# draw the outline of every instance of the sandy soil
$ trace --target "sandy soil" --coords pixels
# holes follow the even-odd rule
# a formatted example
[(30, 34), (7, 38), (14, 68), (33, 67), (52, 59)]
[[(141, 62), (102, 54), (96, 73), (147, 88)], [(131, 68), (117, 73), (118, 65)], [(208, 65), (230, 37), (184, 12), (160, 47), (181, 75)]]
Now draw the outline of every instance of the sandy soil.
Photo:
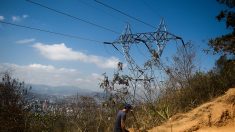
[(226, 94), (215, 99), (210, 102), (204, 104), (186, 113), (184, 113), (178, 114), (174, 116), (169, 120), (167, 122), (160, 126), (158, 126), (148, 131), (149, 132), (191, 132), (195, 131), (200, 132), (235, 132), (235, 88), (230, 88), (226, 93)]

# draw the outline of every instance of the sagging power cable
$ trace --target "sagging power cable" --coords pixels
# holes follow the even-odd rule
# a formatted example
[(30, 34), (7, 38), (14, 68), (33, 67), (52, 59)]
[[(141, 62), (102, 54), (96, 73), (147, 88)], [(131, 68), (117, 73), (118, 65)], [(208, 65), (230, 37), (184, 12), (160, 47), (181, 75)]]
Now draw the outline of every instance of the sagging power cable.
[(128, 14), (124, 12), (114, 8), (109, 5), (108, 5), (97, 0), (93, 0), (96, 2), (104, 6), (117, 12), (130, 18), (141, 23), (150, 27), (154, 29), (156, 29), (156, 27), (150, 24), (148, 24), (148, 23), (141, 20)]
[(95, 26), (104, 30), (112, 32), (116, 34), (119, 34), (119, 32), (113, 30), (108, 28), (94, 23), (87, 20), (85, 20), (75, 16), (69, 14), (55, 9), (39, 3), (29, 0), (25, 0), (28, 2), (34, 4), (43, 8), (45, 8), (49, 10), (53, 11), (62, 15), (69, 17), (73, 19), (78, 20), (91, 25), (94, 26)]
[(87, 38), (82, 37), (69, 34), (59, 33), (61, 32), (56, 32), (44, 29), (37, 28), (23, 25), (16, 24), (8, 22), (2, 21), (0, 21), (0, 23), (13, 26), (18, 27), (25, 28), (27, 29), (39, 31), (48, 33), (62, 36), (76, 39), (89, 41), (99, 43), (104, 43), (101, 41), (95, 40)]

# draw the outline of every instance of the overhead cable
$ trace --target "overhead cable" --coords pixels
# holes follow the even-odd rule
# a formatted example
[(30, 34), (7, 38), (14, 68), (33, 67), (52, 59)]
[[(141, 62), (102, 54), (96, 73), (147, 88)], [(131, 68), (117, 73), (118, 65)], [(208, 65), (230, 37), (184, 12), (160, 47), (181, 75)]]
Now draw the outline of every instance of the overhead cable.
[(98, 8), (95, 6), (94, 6), (86, 1), (87, 0), (79, 0), (79, 2), (81, 2), (83, 4), (92, 8), (100, 11), (112, 17), (121, 22), (121, 18), (117, 17), (118, 16), (114, 17), (114, 15), (109, 12), (104, 10), (105, 9)]
[(48, 30), (44, 29), (37, 28), (23, 25), (16, 24), (8, 22), (2, 21), (0, 21), (0, 23), (9, 25), (19, 27), (28, 29), (33, 30), (35, 30), (48, 33), (62, 36), (76, 39), (89, 41), (99, 43), (103, 43), (103, 42), (96, 40), (91, 39), (77, 36), (74, 35), (61, 33)]
[(72, 18), (76, 20), (78, 20), (91, 25), (94, 26), (98, 27), (105, 30), (112, 32), (116, 34), (120, 34), (118, 32), (113, 30), (100, 25), (94, 23), (83, 19), (77, 17), (64, 12), (60, 11), (44, 5), (30, 0), (25, 0), (28, 2), (36, 5), (47, 9), (55, 12), (68, 17)]
[(157, 12), (159, 11), (154, 10), (145, 0), (141, 0), (142, 3), (155, 15), (159, 15), (157, 16), (162, 18), (164, 16), (162, 16)]
[(121, 14), (126, 16), (141, 23), (146, 25), (152, 28), (156, 29), (156, 27), (143, 21), (128, 14), (127, 14), (124, 12), (114, 8), (109, 5), (108, 5), (97, 0), (93, 0), (96, 2), (108, 8), (120, 13)]

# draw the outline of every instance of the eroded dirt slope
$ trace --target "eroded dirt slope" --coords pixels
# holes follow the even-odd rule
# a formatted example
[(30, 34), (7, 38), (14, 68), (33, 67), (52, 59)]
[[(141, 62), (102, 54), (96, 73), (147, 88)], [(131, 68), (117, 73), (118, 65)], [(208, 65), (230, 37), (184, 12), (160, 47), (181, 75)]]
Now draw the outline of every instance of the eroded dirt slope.
[(226, 93), (226, 94), (215, 99), (210, 102), (204, 104), (188, 112), (189, 113), (178, 114), (172, 117), (172, 118), (162, 125), (149, 130), (149, 132), (190, 132), (194, 131), (203, 132), (235, 132), (235, 88), (230, 88)]

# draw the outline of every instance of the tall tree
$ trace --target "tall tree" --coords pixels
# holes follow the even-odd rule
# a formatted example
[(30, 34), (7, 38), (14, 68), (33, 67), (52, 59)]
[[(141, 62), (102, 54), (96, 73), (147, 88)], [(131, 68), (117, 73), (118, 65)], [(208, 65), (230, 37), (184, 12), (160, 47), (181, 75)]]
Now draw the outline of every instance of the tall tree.
[(222, 10), (217, 16), (216, 19), (219, 21), (224, 21), (226, 25), (226, 28), (230, 30), (231, 32), (227, 34), (218, 37), (210, 40), (209, 42), (209, 46), (213, 47), (214, 53), (220, 53), (223, 55), (217, 60), (215, 70), (214, 72), (218, 75), (215, 83), (218, 83), (217, 86), (223, 87), (222, 91), (226, 91), (227, 88), (235, 86), (235, 76), (234, 78), (235, 70), (235, 0), (216, 0), (220, 3), (226, 5), (226, 9)]
[(26, 106), (27, 101), (26, 100), (27, 89), (24, 83), (10, 77), (9, 73), (4, 73), (1, 80), (0, 81), (0, 124), (0, 131), (16, 131), (20, 132), (22, 131), (26, 131), (27, 127), (26, 119), (26, 115), (28, 110)]
[(235, 0), (217, 0), (218, 2), (227, 6), (227, 8), (221, 11), (216, 18), (219, 21), (225, 21), (227, 30), (228, 29), (232, 31), (229, 33), (218, 37), (210, 40), (209, 42), (209, 46), (212, 47), (215, 53), (221, 53), (224, 55), (228, 55), (233, 58), (234, 61), (235, 57)]

